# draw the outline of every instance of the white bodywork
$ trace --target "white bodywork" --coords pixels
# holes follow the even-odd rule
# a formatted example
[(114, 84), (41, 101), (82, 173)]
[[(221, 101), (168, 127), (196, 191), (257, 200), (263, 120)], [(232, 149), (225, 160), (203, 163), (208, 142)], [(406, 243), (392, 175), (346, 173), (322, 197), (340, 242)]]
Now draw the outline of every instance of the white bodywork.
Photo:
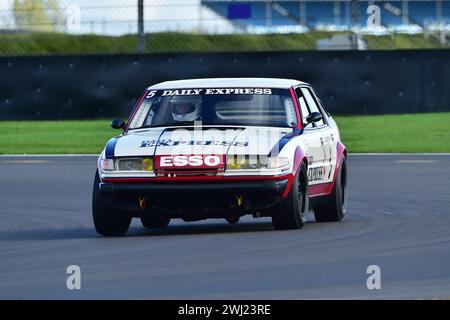
[[(296, 130), (288, 127), (234, 126), (196, 126), (162, 127), (129, 130), (120, 136), (115, 143), (114, 152), (114, 158), (131, 157), (152, 157), (160, 155), (198, 155), (218, 154), (227, 156), (236, 155), (261, 155), (288, 159), (288, 165), (280, 168), (270, 169), (227, 169), (217, 174), (225, 176), (273, 176), (295, 173), (296, 152), (300, 149), (307, 159), (308, 167), (309, 184), (313, 185), (332, 182), (336, 168), (337, 148), (340, 138), (338, 129), (332, 118), (328, 115), (324, 115), (328, 122), (320, 127), (307, 126), (289, 138), (283, 138)], [(149, 87), (147, 91), (183, 88), (237, 88), (254, 87), (286, 89), (304, 87), (311, 87), (307, 84), (296, 80), (276, 79), (231, 79), (224, 78), (220, 79), (205, 79), (174, 81), (165, 82)], [(134, 171), (102, 170), (101, 160), (105, 158), (105, 149), (99, 157), (99, 170), (101, 178), (118, 177), (154, 177), (155, 173), (151, 171)], [(279, 152), (274, 153), (279, 143), (282, 147)]]

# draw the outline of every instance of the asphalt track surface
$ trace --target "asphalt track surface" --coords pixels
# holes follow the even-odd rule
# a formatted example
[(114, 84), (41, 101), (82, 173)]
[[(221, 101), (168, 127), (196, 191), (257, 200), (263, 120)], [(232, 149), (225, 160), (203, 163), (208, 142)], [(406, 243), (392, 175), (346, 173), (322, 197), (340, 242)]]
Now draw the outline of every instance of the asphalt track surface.
[[(139, 220), (134, 220), (127, 236), (120, 238), (107, 238), (96, 235), (91, 219), (91, 192), (96, 162), (95, 157), (0, 157), (0, 299), (89, 299), (93, 298), (206, 299), (279, 299), (348, 298), (366, 299), (389, 298), (450, 298), (450, 155), (380, 156), (349, 156), (349, 198), (347, 215), (342, 222), (318, 224), (311, 213), (303, 230), (274, 231), (269, 219), (244, 218), (238, 225), (229, 225), (223, 220), (208, 220), (191, 223), (176, 220), (165, 230), (152, 230), (142, 227)], [(66, 285), (66, 267), (77, 264), (81, 269), (81, 290), (67, 290)], [(381, 290), (367, 290), (368, 265), (378, 265), (381, 269)]]

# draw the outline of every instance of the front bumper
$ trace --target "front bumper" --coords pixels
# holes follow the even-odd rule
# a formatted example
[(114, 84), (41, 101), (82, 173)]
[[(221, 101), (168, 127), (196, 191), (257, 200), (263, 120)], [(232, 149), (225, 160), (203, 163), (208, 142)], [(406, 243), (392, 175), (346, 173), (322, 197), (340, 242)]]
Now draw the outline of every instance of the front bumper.
[(242, 215), (246, 213), (263, 212), (280, 202), (284, 193), (289, 186), (289, 176), (284, 176), (266, 180), (214, 181), (182, 181), (178, 182), (173, 179), (169, 182), (160, 181), (155, 183), (150, 180), (146, 182), (133, 180), (125, 181), (105, 181), (100, 183), (100, 190), (104, 196), (108, 197), (116, 209), (128, 212), (138, 216), (144, 211), (168, 214), (172, 217), (183, 218), (196, 216), (207, 217), (226, 217), (232, 214)]

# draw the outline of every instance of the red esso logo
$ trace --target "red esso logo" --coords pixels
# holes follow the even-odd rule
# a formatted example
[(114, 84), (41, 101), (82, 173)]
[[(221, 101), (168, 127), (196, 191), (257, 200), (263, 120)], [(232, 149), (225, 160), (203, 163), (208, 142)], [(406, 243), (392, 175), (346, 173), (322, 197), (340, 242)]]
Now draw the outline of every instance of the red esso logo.
[(222, 162), (220, 157), (215, 155), (209, 155), (205, 156), (199, 155), (193, 155), (189, 156), (183, 155), (179, 155), (175, 156), (160, 156), (160, 167), (200, 167), (198, 168), (205, 167), (215, 167), (219, 166)]

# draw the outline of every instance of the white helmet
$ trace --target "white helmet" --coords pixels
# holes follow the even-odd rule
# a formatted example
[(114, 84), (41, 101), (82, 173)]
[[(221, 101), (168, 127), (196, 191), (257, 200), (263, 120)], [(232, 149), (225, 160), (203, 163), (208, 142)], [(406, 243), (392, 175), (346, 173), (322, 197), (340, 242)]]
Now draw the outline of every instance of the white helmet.
[(194, 121), (198, 119), (200, 115), (201, 110), (200, 109), (201, 101), (202, 101), (200, 96), (174, 96), (170, 101), (172, 112), (173, 119), (176, 121)]

